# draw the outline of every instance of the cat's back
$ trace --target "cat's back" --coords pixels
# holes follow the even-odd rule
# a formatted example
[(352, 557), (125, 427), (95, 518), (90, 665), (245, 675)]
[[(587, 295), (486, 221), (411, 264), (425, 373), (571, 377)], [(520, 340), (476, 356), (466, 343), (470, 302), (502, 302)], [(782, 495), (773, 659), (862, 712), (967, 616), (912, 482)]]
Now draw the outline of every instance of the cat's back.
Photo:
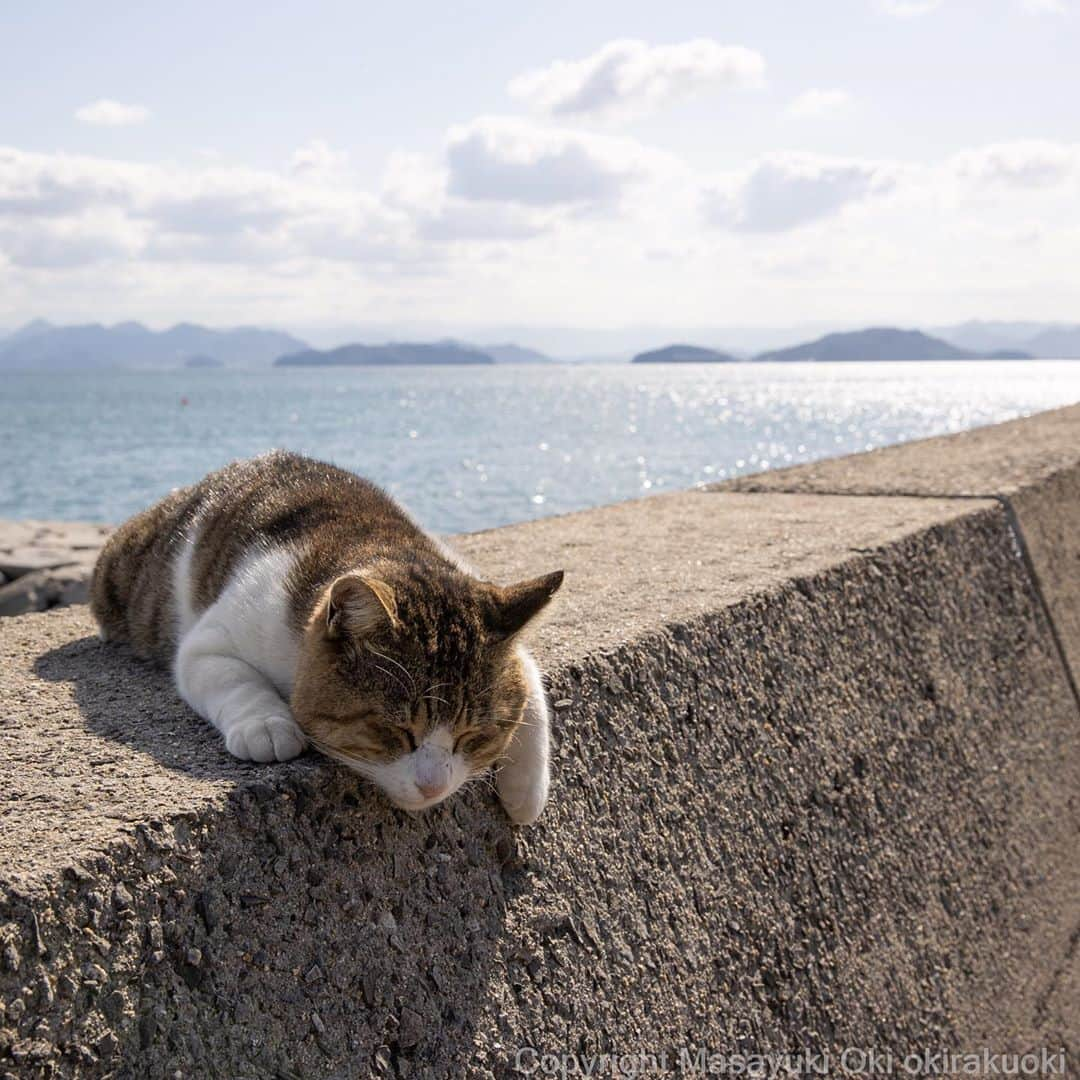
[(275, 451), (252, 459), (235, 462), (176, 492), (124, 523), (112, 534), (96, 564), (91, 585), (91, 607), (106, 639), (130, 641), (137, 654), (167, 663), (172, 658), (183, 619), (193, 617), (214, 603), (247, 559), (283, 551), (296, 553), (298, 589), (316, 588), (323, 577), (356, 558), (358, 549), (378, 550), (406, 543), (427, 543), (427, 539), (389, 496), (375, 485), (343, 469), (289, 452)]

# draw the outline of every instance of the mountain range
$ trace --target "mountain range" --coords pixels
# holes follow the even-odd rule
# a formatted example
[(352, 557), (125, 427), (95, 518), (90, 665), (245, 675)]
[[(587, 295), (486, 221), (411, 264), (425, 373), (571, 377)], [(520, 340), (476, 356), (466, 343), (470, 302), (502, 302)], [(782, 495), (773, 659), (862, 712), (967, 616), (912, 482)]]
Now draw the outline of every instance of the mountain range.
[(1056, 323), (985, 321), (976, 320), (950, 327), (939, 328), (936, 332), (947, 341), (966, 349), (982, 350), (1019, 349), (1037, 358), (1056, 359), (1080, 359), (1080, 325)]
[[(305, 340), (285, 332), (254, 327), (220, 330), (184, 322), (157, 332), (137, 322), (60, 326), (39, 318), (4, 336), (0, 331), (0, 370), (56, 371), (65, 369), (96, 370), (123, 368), (159, 370), (187, 367), (260, 367), (280, 362), (291, 366), (466, 363), (531, 364), (555, 362), (542, 352), (507, 341), (486, 346), (450, 338), (379, 345), (351, 344), (324, 350), (314, 349)], [(883, 327), (826, 334), (813, 340), (760, 352), (743, 347), (719, 349), (681, 343), (636, 353), (634, 360), (640, 363), (723, 362), (743, 360), (851, 360), (1017, 358), (1080, 359), (1080, 325), (1027, 322), (973, 321), (927, 332)], [(625, 360), (626, 354), (580, 357), (595, 362)], [(705, 329), (694, 337), (717, 340), (723, 332)], [(797, 339), (798, 329), (788, 328), (788, 340)], [(657, 340), (655, 330), (641, 336)]]
[(510, 343), (482, 346), (447, 339), (430, 344), (351, 345), (329, 350), (315, 350), (305, 341), (288, 333), (249, 327), (222, 331), (184, 322), (166, 330), (154, 331), (137, 322), (103, 325), (59, 326), (38, 318), (6, 336), (0, 333), (0, 369), (42, 371), (67, 369), (102, 370), (109, 368), (161, 369), (184, 367), (258, 367), (281, 362), (288, 365), (495, 363), (532, 364), (554, 362), (542, 352)]
[(191, 358), (200, 357), (231, 366), (253, 366), (271, 364), (278, 356), (308, 348), (307, 343), (287, 333), (250, 327), (225, 330), (217, 330), (183, 322), (163, 331), (154, 331), (136, 322), (127, 322), (108, 327), (98, 324), (75, 326), (55, 326), (42, 320), (36, 320), (0, 341), (0, 370), (41, 370), (127, 368), (157, 369), (182, 366)]
[(1031, 359), (1031, 354), (1018, 350), (992, 350), (975, 351), (960, 348), (948, 342), (916, 330), (905, 330), (888, 327), (880, 327), (851, 332), (829, 334), (814, 341), (761, 354), (755, 357), (755, 361), (815, 361), (826, 362), (875, 360), (884, 361), (956, 360), (987, 359)]

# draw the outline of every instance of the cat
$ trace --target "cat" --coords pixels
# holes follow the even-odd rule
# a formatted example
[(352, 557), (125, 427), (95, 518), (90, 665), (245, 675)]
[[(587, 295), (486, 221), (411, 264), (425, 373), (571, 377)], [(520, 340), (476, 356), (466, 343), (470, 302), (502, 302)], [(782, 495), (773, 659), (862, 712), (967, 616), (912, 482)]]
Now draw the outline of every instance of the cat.
[(234, 463), (167, 497), (116, 529), (101, 552), (91, 579), (91, 609), (104, 640), (128, 642), (138, 656), (171, 666), (179, 695), (223, 735), (226, 747), (237, 758), (265, 762), (290, 760), (311, 745), (375, 783), (398, 807), (415, 812), (435, 805), (495, 764), (499, 798), (513, 822), (533, 822), (546, 804), (549, 785), (549, 713), (538, 667), (519, 639), (562, 584), (562, 571), (503, 588), (474, 577), (441, 542), (425, 532), (380, 488), (348, 471), (292, 453), (275, 451)]

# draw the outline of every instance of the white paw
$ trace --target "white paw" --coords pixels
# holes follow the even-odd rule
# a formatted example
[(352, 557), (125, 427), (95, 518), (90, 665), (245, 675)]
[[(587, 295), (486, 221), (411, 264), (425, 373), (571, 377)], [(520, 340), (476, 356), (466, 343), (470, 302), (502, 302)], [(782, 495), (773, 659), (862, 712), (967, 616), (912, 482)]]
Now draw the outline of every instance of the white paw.
[(514, 823), (524, 825), (533, 823), (543, 810), (547, 800), (549, 784), (549, 771), (546, 762), (523, 766), (508, 760), (497, 772), (496, 782), (500, 800), (506, 812)]
[(286, 761), (296, 757), (305, 749), (306, 741), (296, 722), (289, 715), (271, 715), (271, 716), (235, 721), (225, 738), (227, 750), (237, 758), (265, 763)]

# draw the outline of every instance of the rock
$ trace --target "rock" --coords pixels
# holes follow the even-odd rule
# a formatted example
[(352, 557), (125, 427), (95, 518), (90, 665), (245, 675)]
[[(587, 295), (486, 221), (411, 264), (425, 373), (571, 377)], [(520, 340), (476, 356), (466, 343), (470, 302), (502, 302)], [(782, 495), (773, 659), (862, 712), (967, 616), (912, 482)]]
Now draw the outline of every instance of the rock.
[(114, 1055), (119, 1048), (119, 1042), (115, 1035), (111, 1032), (106, 1032), (95, 1042), (95, 1048), (100, 1056), (104, 1058), (108, 1058)]
[(71, 550), (30, 546), (11, 549), (0, 549), (0, 571), (9, 577), (16, 578), (38, 571), (53, 569), (79, 561)]
[(11, 616), (33, 611), (41, 611), (55, 606), (86, 602), (88, 598), (89, 568), (76, 564), (71, 564), (57, 569), (38, 570), (27, 573), (0, 587), (0, 616)]
[(408, 1049), (418, 1044), (423, 1036), (425, 1027), (424, 1019), (421, 1015), (409, 1007), (404, 1007), (401, 1013), (398, 1037), (398, 1043), (401, 1048)]
[(99, 965), (89, 962), (82, 965), (81, 972), (84, 983), (95, 985), (103, 985), (108, 981), (108, 976), (105, 970)]
[(74, 577), (66, 582), (62, 583), (57, 602), (58, 606), (87, 603), (89, 599), (89, 576)]
[(21, 577), (10, 583), (0, 587), (0, 616), (13, 616), (32, 611), (41, 611), (47, 607), (47, 591), (48, 575), (46, 571), (38, 571)]
[(2, 957), (4, 968), (10, 972), (18, 972), (20, 967), (21, 959), (20, 953), (14, 941), (10, 939), (4, 942), (2, 950), (0, 950), (0, 957)]
[(98, 554), (111, 530), (108, 526), (78, 522), (0, 521), (0, 617), (87, 602), (89, 579)]

